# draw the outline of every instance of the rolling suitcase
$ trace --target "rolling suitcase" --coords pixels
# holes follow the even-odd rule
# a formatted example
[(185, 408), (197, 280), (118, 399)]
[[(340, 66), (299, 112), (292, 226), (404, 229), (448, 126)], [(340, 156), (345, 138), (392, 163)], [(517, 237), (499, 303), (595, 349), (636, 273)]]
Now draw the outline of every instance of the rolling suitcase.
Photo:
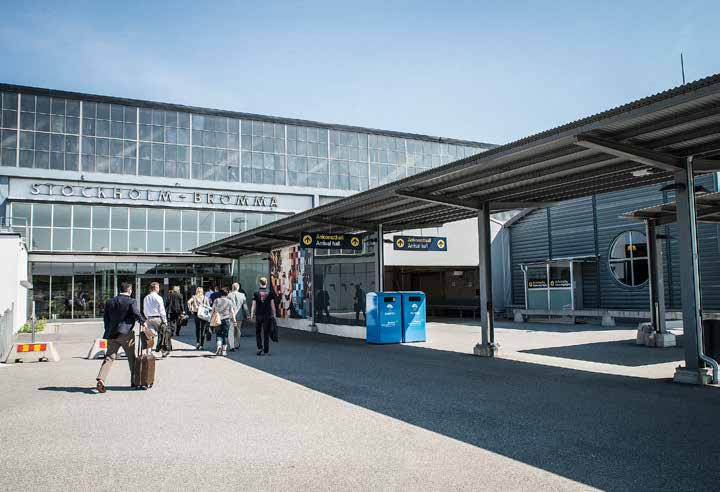
[(140, 343), (138, 343), (138, 353), (134, 365), (132, 377), (132, 387), (139, 389), (148, 389), (153, 386), (155, 377), (155, 365), (156, 359), (150, 352), (150, 348), (149, 347), (143, 350)]

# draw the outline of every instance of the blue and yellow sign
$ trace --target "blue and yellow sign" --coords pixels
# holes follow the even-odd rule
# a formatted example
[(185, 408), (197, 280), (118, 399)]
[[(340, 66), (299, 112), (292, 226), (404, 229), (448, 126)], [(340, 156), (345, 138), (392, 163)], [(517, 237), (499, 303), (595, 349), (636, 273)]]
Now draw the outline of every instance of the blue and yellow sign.
[(330, 249), (339, 249), (362, 250), (363, 244), (363, 239), (361, 235), (351, 234), (334, 234), (311, 232), (305, 232), (301, 234), (300, 241), (301, 248)]
[(408, 236), (393, 236), (393, 249), (401, 251), (447, 251), (447, 238), (445, 237)]

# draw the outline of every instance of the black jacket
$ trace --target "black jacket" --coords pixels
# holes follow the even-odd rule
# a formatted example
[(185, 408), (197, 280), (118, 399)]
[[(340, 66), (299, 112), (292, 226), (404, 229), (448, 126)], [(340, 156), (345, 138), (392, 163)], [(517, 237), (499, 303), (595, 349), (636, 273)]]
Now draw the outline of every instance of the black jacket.
[(179, 318), (180, 314), (185, 313), (184, 304), (185, 304), (182, 298), (179, 294), (170, 293), (163, 299), (164, 301), (166, 312), (168, 319), (174, 320)]
[(104, 333), (103, 338), (107, 339), (116, 338), (121, 334), (128, 334), (133, 328), (135, 322), (142, 324), (145, 320), (139, 309), (137, 300), (130, 296), (121, 294), (112, 298), (105, 306), (104, 317)]

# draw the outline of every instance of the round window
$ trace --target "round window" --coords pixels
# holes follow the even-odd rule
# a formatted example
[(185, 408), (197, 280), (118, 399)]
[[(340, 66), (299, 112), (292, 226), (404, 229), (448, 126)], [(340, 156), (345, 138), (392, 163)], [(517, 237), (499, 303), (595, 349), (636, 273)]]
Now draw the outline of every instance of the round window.
[(638, 231), (628, 231), (617, 236), (611, 245), (609, 253), (609, 264), (611, 273), (616, 280), (625, 286), (634, 287), (642, 286), (648, 281), (649, 275), (647, 240), (645, 235)]

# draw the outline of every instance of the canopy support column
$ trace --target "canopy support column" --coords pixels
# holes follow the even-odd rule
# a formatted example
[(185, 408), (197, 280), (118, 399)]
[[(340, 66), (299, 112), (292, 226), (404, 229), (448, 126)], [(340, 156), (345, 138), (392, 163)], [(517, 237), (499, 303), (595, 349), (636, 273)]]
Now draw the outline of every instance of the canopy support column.
[(685, 170), (675, 173), (676, 193), (676, 206), (679, 246), (681, 291), (684, 337), (685, 367), (678, 367), (674, 376), (674, 382), (694, 384), (707, 384), (710, 380), (704, 363), (710, 361), (702, 352), (702, 320), (698, 252), (695, 198), (695, 183), (692, 164), (692, 157), (688, 157)]
[(648, 253), (650, 316), (650, 324), (641, 323), (638, 328), (638, 342), (651, 347), (658, 347), (663, 348), (676, 346), (676, 339), (675, 335), (667, 332), (666, 323), (663, 271), (661, 256), (661, 246), (658, 241), (657, 232), (657, 221), (653, 219), (645, 219)]
[(663, 269), (660, 257), (661, 253), (660, 245), (657, 238), (657, 227), (654, 220), (646, 220), (646, 227), (648, 246), (649, 272), (649, 283), (651, 310), (651, 322), (653, 330), (656, 334), (662, 334), (667, 333), (666, 322)]
[(377, 227), (377, 236), (376, 259), (376, 291), (384, 291), (384, 242), (383, 225), (379, 224)]
[(479, 210), (478, 215), (479, 268), (480, 314), (482, 334), (481, 342), (474, 347), (475, 356), (492, 357), (496, 354), (498, 347), (495, 343), (494, 336), (494, 321), (493, 316), (492, 293), (491, 250), (491, 236), (490, 203), (484, 203)]

